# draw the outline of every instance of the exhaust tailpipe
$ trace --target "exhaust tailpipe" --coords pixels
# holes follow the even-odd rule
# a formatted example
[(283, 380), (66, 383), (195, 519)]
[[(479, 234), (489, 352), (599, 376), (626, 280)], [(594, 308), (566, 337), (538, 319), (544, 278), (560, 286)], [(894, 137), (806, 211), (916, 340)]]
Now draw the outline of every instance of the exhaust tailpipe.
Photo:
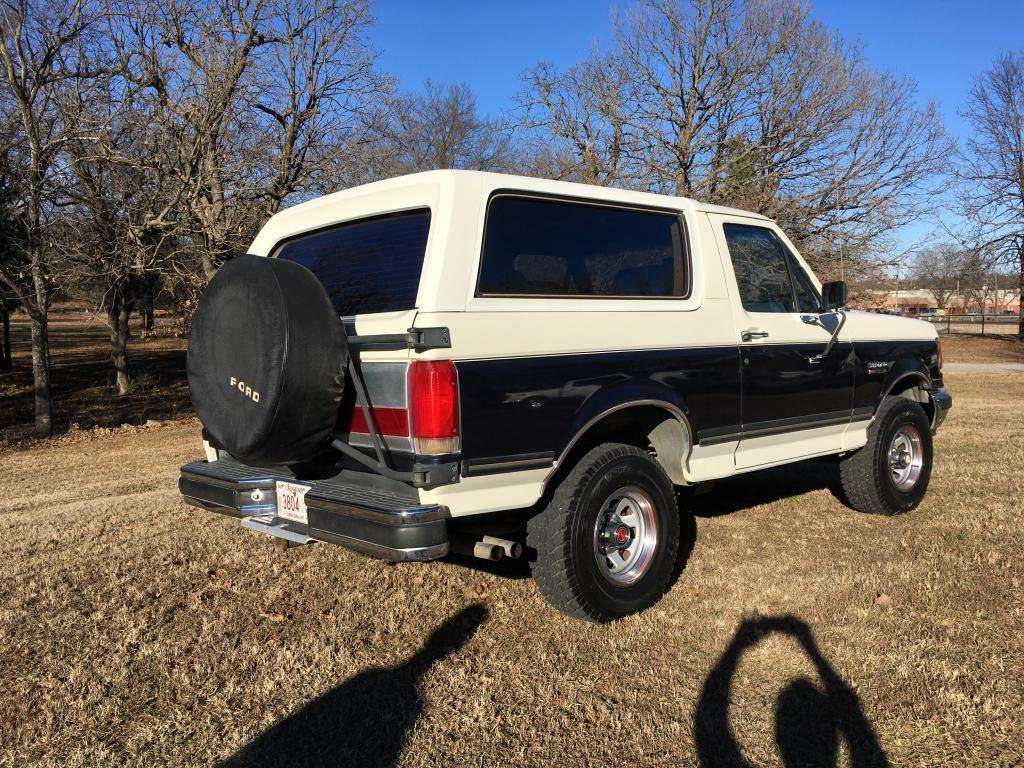
[(494, 562), (501, 560), (505, 555), (505, 551), (500, 545), (483, 541), (466, 541), (454, 540), (450, 542), (450, 550), (455, 553), (473, 557)]
[(511, 558), (517, 558), (522, 555), (523, 549), (522, 544), (516, 541), (489, 536), (483, 536), (481, 542), (485, 544), (494, 545), (499, 547), (503, 550), (504, 556)]

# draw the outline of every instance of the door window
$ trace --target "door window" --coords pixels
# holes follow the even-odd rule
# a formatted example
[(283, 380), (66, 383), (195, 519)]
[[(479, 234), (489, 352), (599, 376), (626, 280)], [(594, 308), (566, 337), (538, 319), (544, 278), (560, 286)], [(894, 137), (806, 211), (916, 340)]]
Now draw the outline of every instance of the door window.
[(796, 302), (786, 253), (773, 233), (768, 228), (726, 222), (723, 226), (726, 241), (733, 264), (742, 304), (745, 310), (752, 312), (771, 312), (780, 313), (796, 311)]
[(792, 255), (787, 251), (791, 272), (794, 278), (797, 302), (799, 311), (818, 314), (821, 310), (821, 301), (820, 296), (809, 277)]

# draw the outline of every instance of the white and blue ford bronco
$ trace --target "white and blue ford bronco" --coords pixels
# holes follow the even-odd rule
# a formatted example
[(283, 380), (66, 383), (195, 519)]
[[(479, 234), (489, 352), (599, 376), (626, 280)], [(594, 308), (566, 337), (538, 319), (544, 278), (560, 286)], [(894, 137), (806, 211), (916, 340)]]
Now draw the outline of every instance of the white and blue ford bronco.
[(643, 609), (660, 599), (675, 568), (681, 528), (676, 488), (813, 457), (837, 457), (845, 497), (859, 511), (890, 515), (913, 509), (926, 493), (932, 464), (932, 436), (952, 405), (941, 378), (941, 348), (933, 326), (921, 321), (844, 310), (847, 286), (840, 282), (820, 284), (781, 229), (760, 215), (674, 197), (480, 172), (434, 171), (370, 184), (300, 204), (269, 219), (246, 255), (227, 261), (207, 287), (193, 320), (187, 361), (191, 395), (204, 427), (206, 459), (183, 466), (179, 486), (187, 503), (240, 518), (244, 526), (291, 544), (330, 542), (389, 560), (431, 560), (454, 551), (493, 559), (526, 555), (542, 592), (556, 608), (583, 619), (607, 622)]

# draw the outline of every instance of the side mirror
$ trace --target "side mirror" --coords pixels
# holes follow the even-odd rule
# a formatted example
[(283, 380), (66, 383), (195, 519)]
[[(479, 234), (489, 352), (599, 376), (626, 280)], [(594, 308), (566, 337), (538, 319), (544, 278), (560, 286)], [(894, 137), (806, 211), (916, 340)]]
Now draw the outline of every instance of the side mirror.
[(842, 308), (847, 305), (848, 289), (847, 284), (843, 281), (830, 281), (822, 284), (822, 304), (824, 312)]

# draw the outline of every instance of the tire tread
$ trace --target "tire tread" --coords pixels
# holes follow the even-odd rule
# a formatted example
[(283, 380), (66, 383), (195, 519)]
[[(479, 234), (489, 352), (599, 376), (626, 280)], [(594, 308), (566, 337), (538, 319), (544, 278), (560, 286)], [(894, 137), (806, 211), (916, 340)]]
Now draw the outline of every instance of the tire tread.
[(894, 510), (886, 499), (881, 484), (882, 480), (876, 473), (879, 457), (879, 452), (888, 449), (880, 438), (880, 434), (888, 423), (894, 412), (909, 407), (916, 407), (925, 420), (924, 412), (916, 402), (900, 397), (890, 397), (883, 400), (868, 431), (868, 441), (862, 448), (844, 458), (839, 464), (841, 487), (846, 501), (856, 510), (864, 513), (891, 516), (908, 510)]
[[(651, 462), (671, 487), (671, 482), (661, 466), (646, 452), (632, 445), (612, 443), (604, 443), (588, 451), (560, 482), (546, 507), (530, 520), (527, 527), (527, 545), (538, 553), (532, 567), (532, 574), (543, 595), (552, 606), (570, 616), (593, 622), (601, 622), (618, 617), (610, 616), (589, 601), (572, 568), (571, 537), (569, 529), (572, 523), (570, 511), (575, 508), (589, 481), (602, 472), (607, 465), (618, 458), (629, 456), (639, 457)], [(671, 549), (669, 556), (675, 562), (678, 539), (665, 542)], [(659, 587), (662, 591), (668, 582), (668, 577)], [(671, 511), (678, 514), (677, 509)]]

